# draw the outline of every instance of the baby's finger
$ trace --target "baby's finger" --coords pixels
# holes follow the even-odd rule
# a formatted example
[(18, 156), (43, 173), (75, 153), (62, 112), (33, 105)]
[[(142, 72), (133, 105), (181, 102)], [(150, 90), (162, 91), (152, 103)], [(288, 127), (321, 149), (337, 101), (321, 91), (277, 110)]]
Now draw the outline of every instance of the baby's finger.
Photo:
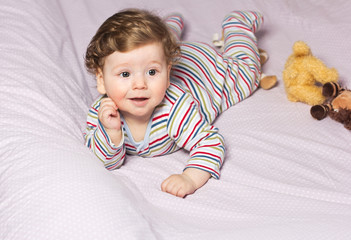
[(161, 186), (161, 190), (165, 192), (166, 192), (169, 181), (169, 178), (168, 178), (162, 182)]
[(117, 106), (112, 99), (108, 98), (106, 98), (102, 100), (101, 103), (100, 108), (103, 107), (104, 107), (108, 106), (113, 108), (117, 110), (118, 108)]
[(170, 193), (175, 190), (173, 190), (176, 184), (175, 185), (174, 180), (172, 176), (169, 177), (163, 182), (161, 187), (162, 191), (169, 193)]
[(177, 193), (175, 195), (178, 197), (184, 198), (187, 194), (187, 193), (181, 186), (177, 191)]
[(110, 117), (116, 117), (117, 115), (117, 110), (109, 106), (105, 106), (104, 108), (99, 111), (99, 116), (101, 116), (101, 118), (106, 119)]

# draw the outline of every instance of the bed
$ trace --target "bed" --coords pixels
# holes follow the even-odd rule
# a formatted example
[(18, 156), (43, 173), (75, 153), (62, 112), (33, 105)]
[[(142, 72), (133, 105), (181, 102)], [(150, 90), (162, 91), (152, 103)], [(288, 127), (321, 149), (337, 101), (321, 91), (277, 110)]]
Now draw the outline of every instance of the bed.
[[(310, 105), (288, 101), (282, 79), (282, 71), (295, 41), (302, 40), (309, 44), (314, 55), (338, 70), (340, 82), (344, 87), (351, 88), (350, 68), (351, 56), (348, 52), (351, 40), (351, 5), (348, 1), (308, 0), (304, 1), (290, 0), (275, 1), (197, 0), (192, 1), (180, 0), (167, 1), (155, 0), (103, 0), (99, 1), (43, 0), (5, 0), (0, 2), (0, 82), (0, 133), (0, 239), (56, 239), (226, 239), (278, 239), (351, 239), (351, 133), (339, 123), (329, 118), (319, 121), (310, 117)], [(85, 71), (83, 58), (86, 48), (92, 36), (103, 21), (112, 14), (127, 7), (147, 8), (163, 16), (178, 11), (184, 16), (186, 27), (184, 39), (211, 43), (213, 34), (220, 33), (221, 20), (229, 10), (257, 10), (265, 15), (265, 24), (258, 34), (259, 47), (267, 51), (270, 57), (263, 70), (266, 74), (278, 76), (278, 84), (271, 90), (258, 89), (253, 95), (223, 113), (214, 123), (226, 140), (227, 153), (220, 180), (211, 179), (204, 187), (183, 199), (161, 192), (160, 183), (171, 174), (181, 172), (188, 156), (188, 152), (180, 151), (170, 155), (148, 159), (130, 156), (120, 169), (109, 172), (84, 145), (83, 134), (88, 108), (97, 95), (95, 79)]]

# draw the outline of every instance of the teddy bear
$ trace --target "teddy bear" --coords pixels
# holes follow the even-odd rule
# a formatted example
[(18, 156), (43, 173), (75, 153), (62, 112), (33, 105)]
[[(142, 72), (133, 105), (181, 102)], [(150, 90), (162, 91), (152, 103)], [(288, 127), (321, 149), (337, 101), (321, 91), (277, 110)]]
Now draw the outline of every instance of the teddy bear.
[(309, 46), (304, 41), (296, 41), (293, 45), (293, 52), (286, 61), (282, 76), (288, 100), (295, 102), (303, 102), (312, 105), (316, 105), (324, 103), (326, 99), (323, 95), (321, 87), (324, 83), (331, 82), (336, 82), (338, 79), (338, 71), (334, 68), (329, 68), (319, 59), (313, 55)]
[(343, 124), (349, 130), (351, 130), (351, 91), (343, 88), (337, 83), (334, 82), (324, 83), (322, 90), (322, 94), (330, 100), (324, 104), (316, 105), (312, 106), (310, 110), (311, 114), (315, 119), (319, 120), (323, 119), (329, 115), (333, 119)]

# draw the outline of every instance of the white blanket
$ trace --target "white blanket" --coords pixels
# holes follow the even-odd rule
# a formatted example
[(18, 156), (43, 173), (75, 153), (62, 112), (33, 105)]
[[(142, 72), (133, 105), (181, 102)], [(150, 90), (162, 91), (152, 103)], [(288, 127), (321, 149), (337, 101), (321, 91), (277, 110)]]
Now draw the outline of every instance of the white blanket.
[[(351, 133), (339, 123), (329, 118), (319, 121), (313, 119), (309, 112), (311, 106), (301, 103), (294, 103), (287, 100), (281, 77), (285, 62), (295, 41), (302, 40), (309, 44), (314, 55), (339, 71), (341, 85), (351, 88), (349, 73), (351, 58), (349, 51), (351, 40), (351, 5), (348, 1), (308, 0), (303, 1), (203, 0), (144, 1), (132, 0), (75, 1), (67, 0), (3, 0), (0, 4), (0, 182), (0, 239), (56, 239), (202, 239), (274, 239), (351, 239)], [(215, 123), (226, 140), (227, 153), (220, 180), (212, 179), (194, 194), (183, 199), (161, 192), (160, 183), (171, 174), (181, 172), (189, 154), (183, 151), (166, 156), (149, 159), (129, 157), (122, 168), (112, 172), (105, 170), (101, 162), (85, 147), (82, 135), (89, 106), (97, 95), (94, 77), (86, 73), (83, 59), (86, 48), (92, 36), (103, 21), (115, 12), (128, 7), (146, 8), (162, 15), (178, 11), (185, 17), (187, 29), (184, 39), (211, 42), (213, 33), (220, 33), (221, 20), (231, 10), (257, 10), (265, 15), (265, 24), (258, 34), (259, 46), (269, 52), (270, 58), (263, 70), (266, 74), (275, 74), (278, 78), (278, 86), (268, 91), (259, 88), (252, 96), (223, 113)]]

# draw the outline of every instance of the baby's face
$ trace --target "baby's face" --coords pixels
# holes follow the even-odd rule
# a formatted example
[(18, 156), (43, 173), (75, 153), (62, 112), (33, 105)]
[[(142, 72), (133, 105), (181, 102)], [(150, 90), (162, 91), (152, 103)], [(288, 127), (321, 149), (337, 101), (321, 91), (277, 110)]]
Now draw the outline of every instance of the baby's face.
[(98, 91), (102, 94), (107, 94), (115, 103), (125, 118), (132, 117), (145, 118), (145, 120), (150, 118), (156, 106), (160, 104), (164, 97), (166, 91), (169, 86), (169, 76), (171, 65), (167, 64), (162, 44), (160, 43), (151, 43), (127, 52), (116, 52), (106, 57), (103, 69), (97, 75), (97, 83)]

